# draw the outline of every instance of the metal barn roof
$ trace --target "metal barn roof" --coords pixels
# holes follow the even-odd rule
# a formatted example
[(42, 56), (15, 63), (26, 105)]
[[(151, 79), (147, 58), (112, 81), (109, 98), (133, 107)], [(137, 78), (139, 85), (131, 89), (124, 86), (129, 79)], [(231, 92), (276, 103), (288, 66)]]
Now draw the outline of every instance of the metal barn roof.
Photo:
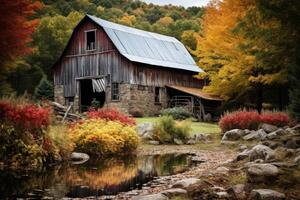
[(203, 72), (203, 70), (198, 67), (192, 57), (187, 50), (184, 45), (175, 38), (155, 33), (145, 31), (121, 25), (114, 23), (89, 15), (86, 16), (102, 27), (105, 31), (121, 54), (131, 61), (136, 62), (165, 67), (190, 71), (195, 72)]

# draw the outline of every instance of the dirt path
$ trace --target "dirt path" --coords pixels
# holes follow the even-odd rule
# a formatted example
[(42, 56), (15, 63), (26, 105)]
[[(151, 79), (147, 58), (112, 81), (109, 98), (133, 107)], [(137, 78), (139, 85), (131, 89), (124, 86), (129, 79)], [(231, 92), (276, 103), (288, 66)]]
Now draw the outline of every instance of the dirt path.
[(113, 198), (116, 199), (131, 199), (131, 197), (139, 195), (157, 193), (168, 188), (177, 181), (186, 178), (197, 177), (208, 171), (209, 171), (227, 162), (231, 159), (233, 159), (236, 154), (233, 150), (216, 148), (218, 150), (201, 150), (198, 146), (194, 145), (141, 145), (138, 150), (138, 155), (147, 155), (168, 154), (172, 153), (185, 154), (192, 154), (194, 159), (206, 161), (197, 163), (194, 167), (192, 167), (187, 171), (177, 174), (169, 176), (164, 176), (154, 180), (148, 183), (140, 190), (133, 190), (125, 193), (121, 193)]

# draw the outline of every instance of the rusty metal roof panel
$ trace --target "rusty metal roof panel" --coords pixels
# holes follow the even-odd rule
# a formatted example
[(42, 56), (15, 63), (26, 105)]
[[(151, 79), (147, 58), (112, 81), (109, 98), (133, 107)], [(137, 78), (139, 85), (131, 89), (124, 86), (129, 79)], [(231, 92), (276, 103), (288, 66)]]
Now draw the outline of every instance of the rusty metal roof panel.
[(167, 87), (183, 92), (188, 94), (202, 98), (208, 100), (219, 101), (223, 101), (223, 99), (217, 96), (212, 95), (205, 92), (202, 89), (198, 88), (194, 88), (181, 86), (171, 85), (167, 85)]
[(103, 28), (121, 54), (130, 60), (134, 62), (144, 63), (146, 64), (165, 67), (169, 68), (185, 70), (195, 72), (203, 72), (203, 70), (197, 66), (195, 62), (192, 57), (182, 43), (175, 38), (155, 33), (145, 31), (121, 25), (104, 20), (93, 16), (87, 15), (88, 17)]

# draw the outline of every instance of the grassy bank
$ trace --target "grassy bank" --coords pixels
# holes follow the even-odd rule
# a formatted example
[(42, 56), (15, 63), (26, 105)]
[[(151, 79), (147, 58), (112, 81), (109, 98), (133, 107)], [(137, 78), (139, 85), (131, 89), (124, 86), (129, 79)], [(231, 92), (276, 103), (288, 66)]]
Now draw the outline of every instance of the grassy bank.
[[(217, 124), (213, 123), (198, 122), (194, 122), (193, 121), (192, 126), (193, 133), (197, 133), (214, 134), (219, 134), (221, 131)], [(158, 119), (158, 117), (150, 117), (146, 118), (135, 118), (138, 124), (140, 123), (151, 122), (156, 122)]]

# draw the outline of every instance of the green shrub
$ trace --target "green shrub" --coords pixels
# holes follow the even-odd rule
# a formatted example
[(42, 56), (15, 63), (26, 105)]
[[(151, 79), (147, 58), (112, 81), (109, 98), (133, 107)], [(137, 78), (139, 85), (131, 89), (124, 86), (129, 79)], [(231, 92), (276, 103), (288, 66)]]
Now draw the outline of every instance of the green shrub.
[(186, 109), (182, 107), (173, 107), (175, 108), (170, 108), (162, 110), (160, 113), (162, 116), (171, 116), (174, 118), (172, 119), (178, 120), (182, 120), (190, 118), (193, 116), (191, 112), (190, 112)]
[(35, 89), (34, 95), (36, 99), (43, 100), (53, 100), (54, 98), (54, 91), (52, 83), (50, 83), (45, 77), (43, 78), (42, 78), (39, 84)]
[(162, 116), (155, 125), (154, 128), (154, 139), (159, 141), (162, 143), (173, 143), (175, 139), (179, 139), (183, 141), (185, 141), (188, 139), (191, 132), (192, 131), (191, 126), (191, 121), (187, 120), (182, 121), (178, 122), (174, 120), (171, 116)]

